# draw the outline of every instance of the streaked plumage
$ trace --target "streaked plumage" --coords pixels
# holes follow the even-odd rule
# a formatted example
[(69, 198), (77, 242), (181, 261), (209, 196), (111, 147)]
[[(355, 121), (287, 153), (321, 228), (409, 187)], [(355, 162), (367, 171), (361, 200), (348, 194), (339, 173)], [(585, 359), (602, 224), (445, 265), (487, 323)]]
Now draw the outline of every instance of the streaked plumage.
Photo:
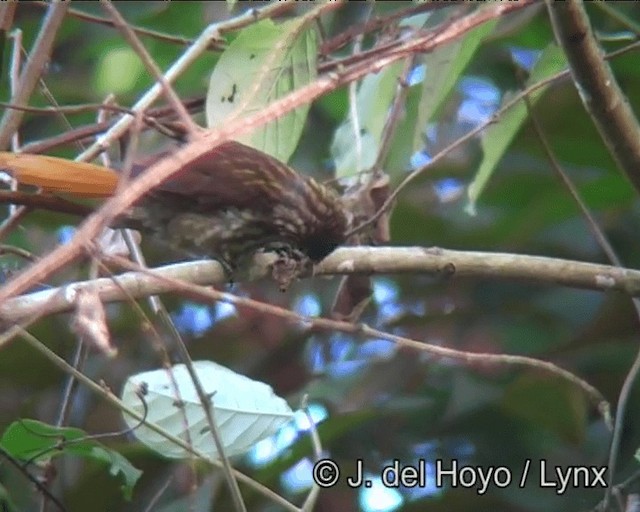
[(236, 267), (260, 249), (283, 250), (291, 254), (301, 254), (318, 263), (344, 241), (349, 225), (347, 214), (335, 193), (311, 178), (297, 173), (291, 168), (266, 154), (237, 142), (226, 142), (193, 161), (177, 174), (144, 197), (125, 223), (132, 227), (149, 231), (168, 241), (171, 245), (195, 256), (215, 257), (223, 260), (232, 267)]

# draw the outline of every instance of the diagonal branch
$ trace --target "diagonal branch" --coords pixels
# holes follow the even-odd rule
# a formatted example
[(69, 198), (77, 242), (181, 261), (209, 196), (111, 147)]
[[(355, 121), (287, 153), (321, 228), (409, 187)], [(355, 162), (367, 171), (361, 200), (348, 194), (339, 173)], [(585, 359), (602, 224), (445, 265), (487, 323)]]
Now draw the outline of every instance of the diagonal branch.
[(640, 125), (616, 80), (609, 65), (603, 58), (604, 53), (595, 39), (582, 2), (578, 0), (568, 0), (563, 2), (546, 1), (556, 37), (567, 57), (573, 78), (584, 106), (592, 118), (603, 140), (617, 164), (626, 175), (639, 193), (640, 191)]

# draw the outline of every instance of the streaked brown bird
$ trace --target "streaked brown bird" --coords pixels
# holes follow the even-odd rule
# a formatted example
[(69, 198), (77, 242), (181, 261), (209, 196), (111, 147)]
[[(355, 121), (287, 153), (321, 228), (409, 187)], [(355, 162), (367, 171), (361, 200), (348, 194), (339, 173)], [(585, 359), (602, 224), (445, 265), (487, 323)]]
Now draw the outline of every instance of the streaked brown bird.
[[(116, 220), (119, 227), (131, 227), (154, 235), (167, 242), (173, 247), (196, 257), (212, 257), (220, 260), (232, 270), (244, 265), (258, 250), (275, 251), (295, 259), (307, 258), (316, 264), (345, 241), (350, 224), (349, 214), (334, 191), (262, 152), (237, 142), (230, 141), (222, 144), (189, 163), (176, 174), (143, 197), (126, 216)], [(29, 178), (29, 167), (48, 167), (49, 177), (56, 175), (64, 181), (64, 166), (77, 163), (54, 158), (35, 155), (14, 155), (14, 162), (6, 154), (0, 154), (0, 168), (8, 168), (22, 182), (43, 186), (38, 180)], [(93, 179), (91, 173), (106, 169), (88, 165), (79, 179), (89, 183)], [(31, 163), (27, 157), (45, 159), (47, 165)], [(59, 187), (46, 185), (48, 191), (64, 190), (64, 184)], [(133, 176), (144, 170), (144, 166), (134, 166)], [(57, 171), (52, 168), (53, 163), (63, 166)], [(156, 155), (152, 160), (157, 160), (164, 155)], [(113, 179), (112, 192), (117, 181)]]
[(335, 192), (311, 178), (300, 174), (276, 159), (238, 142), (226, 142), (190, 163), (177, 174), (144, 197), (125, 220), (125, 224), (155, 234), (175, 247), (197, 256), (215, 256), (234, 267), (260, 249), (282, 251), (294, 257), (305, 256), (317, 263), (344, 242), (349, 223), (346, 212)]

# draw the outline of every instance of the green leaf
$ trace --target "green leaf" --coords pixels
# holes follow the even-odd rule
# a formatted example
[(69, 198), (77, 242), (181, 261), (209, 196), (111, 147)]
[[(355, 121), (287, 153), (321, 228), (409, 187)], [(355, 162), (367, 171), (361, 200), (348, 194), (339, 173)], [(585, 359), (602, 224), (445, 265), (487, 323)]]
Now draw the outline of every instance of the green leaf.
[(410, 169), (411, 158), (415, 151), (414, 146), (414, 142), (409, 134), (414, 134), (417, 139), (421, 139), (420, 135), (424, 132), (424, 125), (419, 123), (418, 118), (419, 105), (422, 97), (423, 91), (421, 84), (417, 84), (409, 88), (406, 96), (405, 105), (405, 112), (398, 124), (394, 134), (389, 154), (384, 164), (384, 168), (391, 178), (392, 183), (397, 184), (406, 176), (406, 172)]
[[(337, 129), (332, 142), (331, 151), (336, 167), (336, 177), (343, 178), (352, 176), (361, 171), (371, 168), (375, 163), (379, 152), (382, 133), (393, 101), (396, 95), (398, 79), (404, 64), (398, 62), (375, 74), (367, 75), (361, 82), (356, 97), (356, 108), (359, 132), (357, 135), (351, 114)], [(402, 146), (400, 150), (401, 159), (397, 158), (398, 150), (394, 151), (395, 164), (394, 169), (404, 170), (403, 162), (410, 158), (411, 151), (406, 151), (402, 142), (407, 140), (406, 133), (413, 133), (416, 121), (415, 109), (412, 109), (408, 99), (406, 109), (407, 113), (395, 132), (402, 133), (402, 137), (395, 140), (393, 146)], [(399, 25), (421, 28), (431, 16), (431, 13), (422, 13), (403, 20)], [(416, 88), (412, 87), (409, 95), (414, 99), (417, 93)], [(354, 142), (355, 137), (359, 138), (359, 147)]]
[[(543, 173), (533, 169), (522, 172), (513, 172), (508, 175), (502, 174), (485, 194), (485, 204), (490, 208), (496, 207), (505, 213), (496, 219), (492, 228), (495, 243), (506, 242), (512, 244), (542, 236), (545, 230), (556, 229), (563, 223), (574, 220), (581, 214), (573, 201), (568, 200), (568, 192), (562, 187), (557, 187), (557, 182), (551, 172)], [(595, 179), (579, 177), (576, 184), (580, 196), (589, 209), (600, 214), (613, 215), (627, 208), (631, 208), (635, 197), (633, 190), (624, 177), (618, 174), (609, 173)], [(579, 236), (577, 232), (571, 243), (576, 244)], [(531, 190), (536, 190), (535, 194), (531, 194)], [(586, 180), (581, 184), (580, 179)]]
[(449, 95), (485, 37), (492, 32), (498, 20), (493, 20), (479, 26), (468, 33), (463, 39), (446, 45), (442, 45), (424, 57), (423, 62), (426, 67), (426, 74), (423, 84), (423, 91), (418, 113), (417, 126), (421, 128), (414, 133), (413, 152), (423, 147), (422, 131)]
[[(193, 366), (207, 396), (210, 396), (219, 430), (220, 440), (228, 457), (246, 452), (259, 441), (273, 434), (293, 417), (293, 412), (284, 399), (274, 394), (273, 390), (269, 385), (249, 378), (211, 361), (194, 361)], [(207, 417), (185, 364), (177, 364), (169, 371), (165, 368), (138, 373), (129, 377), (122, 391), (122, 402), (152, 423), (174, 436), (189, 442), (194, 448), (212, 458), (220, 458), (217, 447), (207, 422)], [(177, 458), (188, 458), (190, 453), (145, 425), (138, 425), (138, 421), (128, 414), (123, 414), (126, 424), (134, 430), (136, 438), (153, 450), (166, 457)], [(138, 390), (143, 384), (147, 391), (144, 404), (138, 395)]]
[[(491, 176), (527, 117), (527, 110), (524, 102), (520, 102), (508, 110), (497, 123), (489, 127), (484, 131), (482, 139), (483, 158), (475, 177), (468, 188), (468, 196), (469, 202), (465, 210), (471, 214), (475, 214), (475, 209), (478, 198), (486, 186)], [(566, 67), (566, 61), (562, 52), (555, 44), (550, 44), (541, 55), (533, 69), (526, 85), (528, 87), (560, 71)], [(538, 101), (547, 87), (542, 87), (531, 94), (530, 99), (532, 106)], [(512, 96), (504, 95), (503, 104), (511, 100)]]
[(496, 22), (492, 21), (484, 24), (473, 30), (461, 41), (440, 47), (423, 57), (422, 62), (426, 68), (425, 78), (420, 85), (412, 86), (407, 95), (405, 113), (397, 127), (390, 153), (385, 166), (395, 183), (405, 176), (405, 171), (409, 169), (411, 156), (424, 146), (423, 135), (429, 121), (433, 119), (445, 101), (450, 95), (456, 84), (485, 37), (493, 31)]
[(143, 472), (131, 465), (126, 458), (91, 438), (82, 429), (67, 427), (56, 427), (36, 420), (24, 419), (13, 423), (6, 429), (0, 441), (0, 446), (8, 453), (17, 459), (33, 462), (46, 462), (56, 456), (63, 454), (79, 456), (102, 463), (106, 463), (109, 467), (109, 473), (114, 476), (121, 475), (124, 479), (125, 483), (122, 487), (123, 494), (126, 499), (130, 499), (135, 484)]
[(572, 384), (556, 378), (530, 372), (522, 375), (514, 383), (508, 387), (502, 404), (503, 408), (512, 415), (522, 418), (533, 427), (537, 425), (553, 433), (570, 443), (579, 443), (584, 441), (588, 407), (585, 395)]
[[(397, 81), (403, 66), (403, 62), (398, 62), (375, 74), (369, 74), (362, 80), (356, 96), (356, 105), (359, 124), (359, 134), (355, 133), (351, 115), (346, 119), (336, 131), (331, 147), (331, 153), (334, 159), (336, 167), (336, 177), (341, 178), (354, 175), (361, 171), (372, 167), (375, 162), (379, 149), (380, 140), (390, 107), (395, 96)], [(355, 137), (360, 137), (360, 155), (358, 155), (358, 147), (354, 141)]]
[[(259, 111), (269, 104), (312, 81), (316, 75), (317, 37), (314, 29), (307, 29), (307, 18), (300, 18), (276, 25), (273, 21), (267, 19), (244, 29), (221, 56), (211, 76), (206, 105), (207, 124), (212, 128), (223, 126), (232, 119), (245, 116)], [(309, 106), (305, 105), (247, 135), (237, 138), (242, 142), (286, 162), (295, 149), (305, 122)]]

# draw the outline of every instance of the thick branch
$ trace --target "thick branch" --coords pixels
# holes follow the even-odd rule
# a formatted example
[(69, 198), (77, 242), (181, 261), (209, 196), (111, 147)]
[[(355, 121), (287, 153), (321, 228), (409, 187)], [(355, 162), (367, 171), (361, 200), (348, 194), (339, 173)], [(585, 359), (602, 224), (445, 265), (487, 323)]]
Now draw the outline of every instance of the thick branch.
[(548, 0), (547, 3), (556, 38), (566, 54), (574, 81), (579, 92), (583, 104), (594, 121), (601, 136), (617, 164), (640, 193), (640, 127), (630, 106), (619, 86), (608, 63), (603, 59), (603, 52), (595, 39), (582, 2), (578, 0), (570, 0), (559, 2)]
[[(316, 275), (425, 273), (438, 274), (447, 277), (479, 277), (496, 279), (521, 280), (550, 285), (558, 285), (603, 291), (618, 290), (640, 297), (640, 271), (597, 264), (543, 257), (500, 253), (454, 251), (436, 248), (406, 247), (355, 247), (338, 249), (323, 261), (316, 270)], [(33, 293), (7, 300), (0, 307), (0, 319), (7, 322), (18, 322), (32, 317), (72, 310), (76, 291), (81, 288), (90, 288), (98, 293), (104, 302), (120, 301), (173, 291), (181, 291), (175, 280), (179, 279), (200, 285), (224, 284), (227, 278), (222, 267), (215, 261), (204, 261), (178, 264), (143, 272), (128, 272), (114, 278), (107, 278), (75, 283), (59, 288)], [(265, 254), (257, 257), (248, 279), (257, 279), (269, 275), (275, 255)]]

